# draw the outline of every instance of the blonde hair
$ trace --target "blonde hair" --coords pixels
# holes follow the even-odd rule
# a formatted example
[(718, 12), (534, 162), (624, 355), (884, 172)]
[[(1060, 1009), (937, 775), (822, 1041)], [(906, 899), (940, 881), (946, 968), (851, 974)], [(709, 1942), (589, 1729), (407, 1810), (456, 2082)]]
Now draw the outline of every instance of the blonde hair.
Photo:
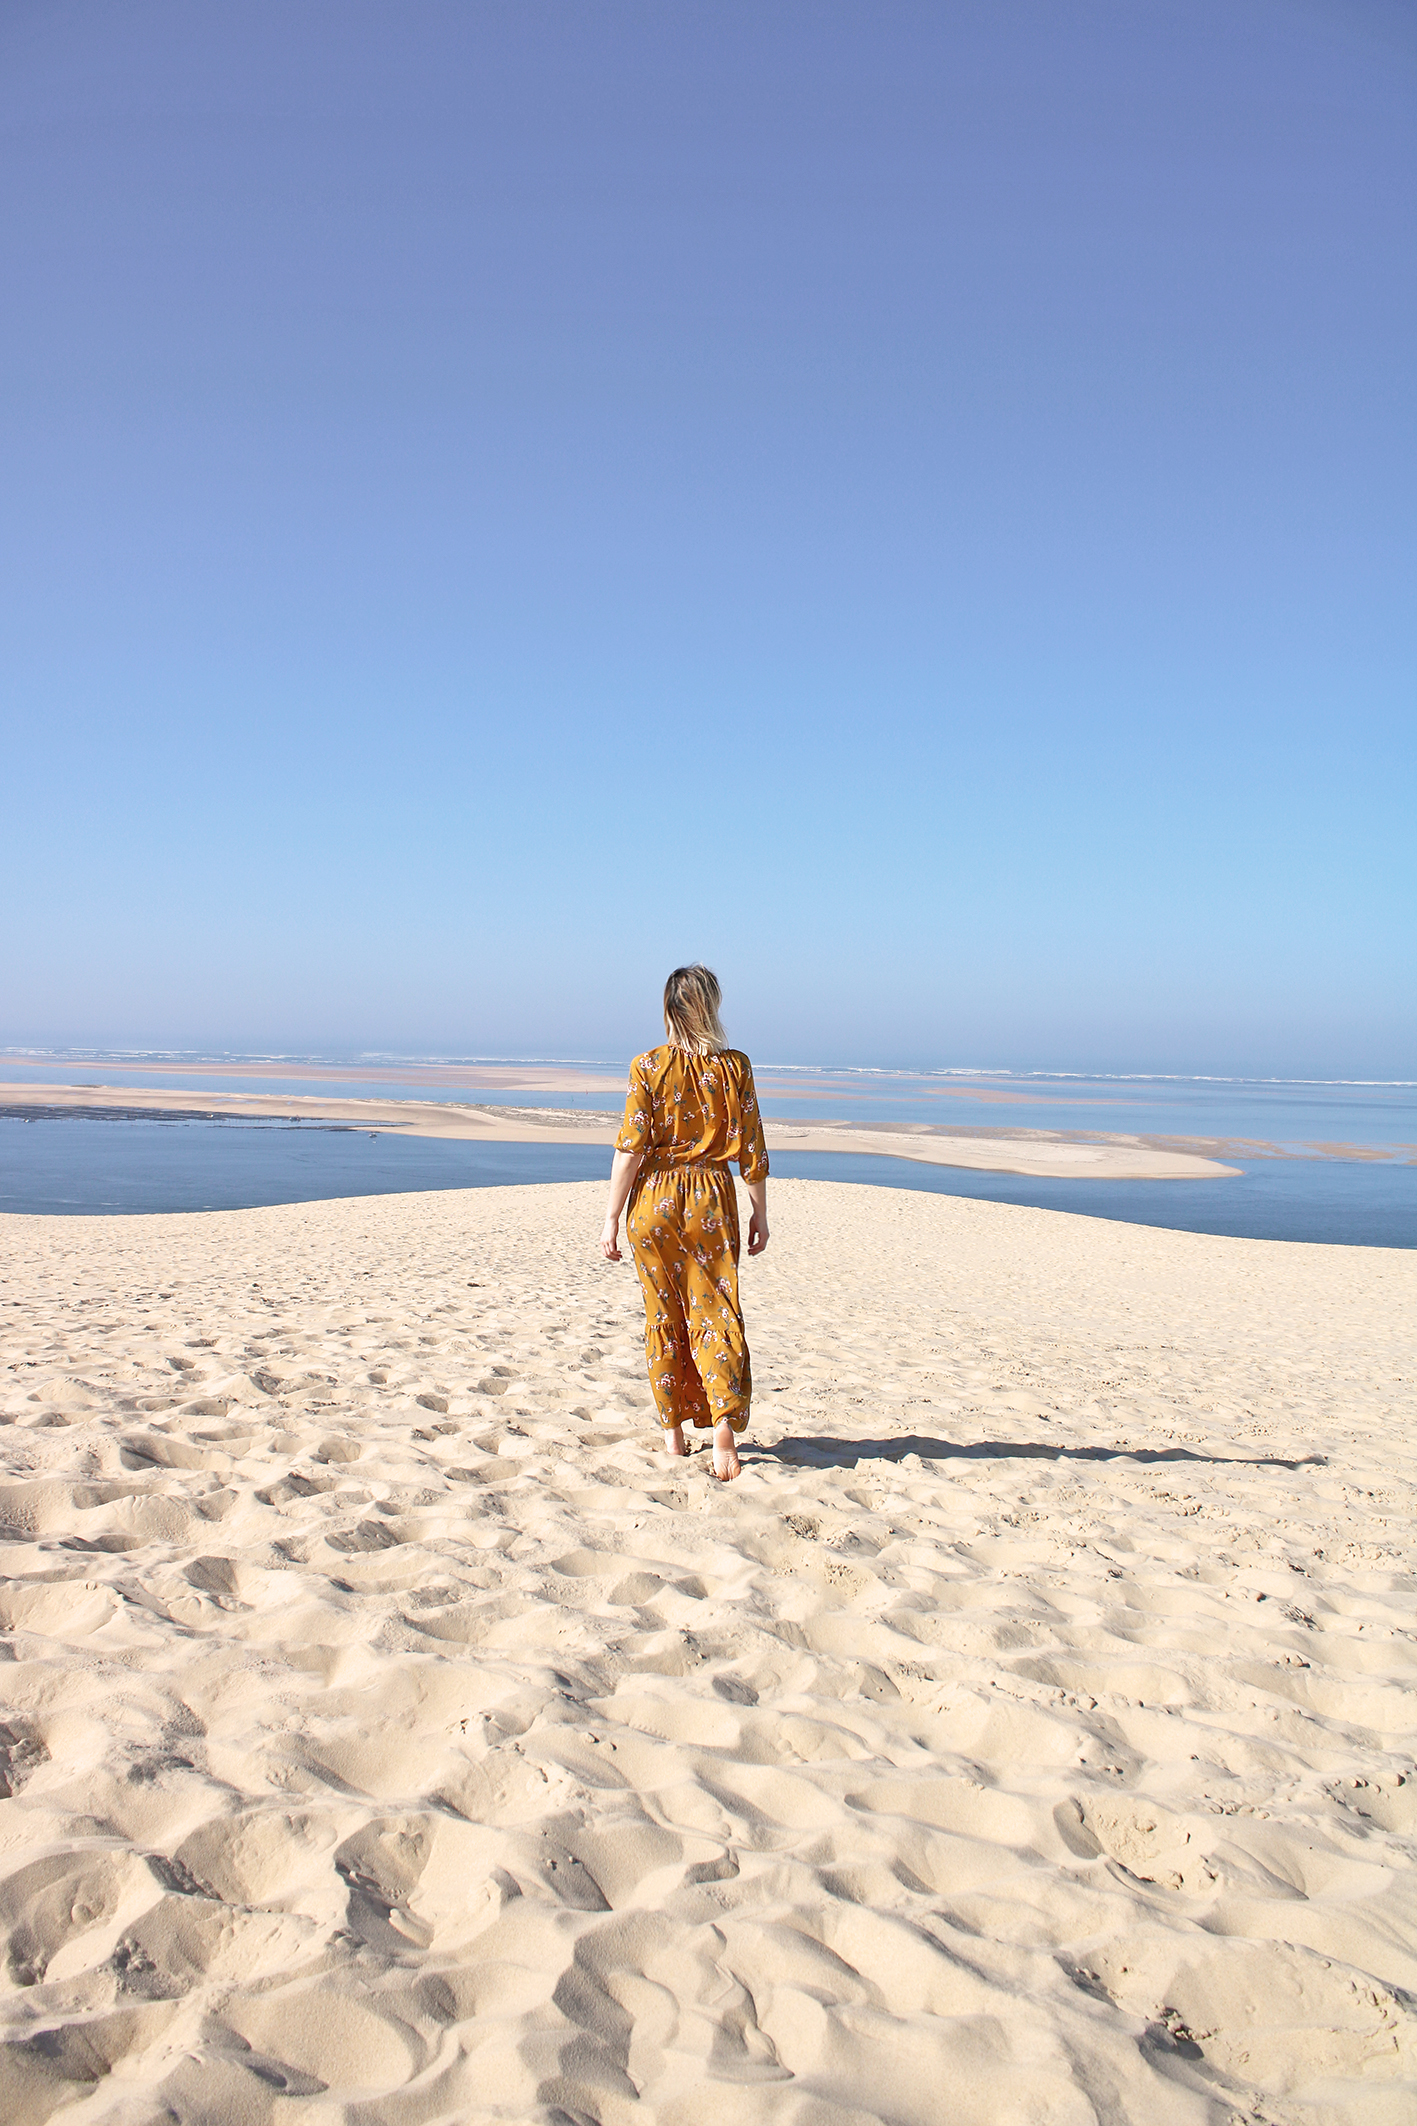
[(728, 1046), (719, 1017), (721, 994), (719, 982), (711, 970), (700, 963), (674, 969), (666, 982), (663, 1003), (665, 1027), (672, 1043), (688, 1053), (703, 1056), (723, 1052)]

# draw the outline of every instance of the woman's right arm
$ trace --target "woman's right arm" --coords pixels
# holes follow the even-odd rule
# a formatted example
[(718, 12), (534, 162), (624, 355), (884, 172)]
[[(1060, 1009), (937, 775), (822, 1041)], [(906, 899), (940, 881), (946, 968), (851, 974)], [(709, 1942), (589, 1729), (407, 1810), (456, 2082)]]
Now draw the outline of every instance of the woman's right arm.
[(617, 1150), (614, 1155), (609, 1197), (601, 1240), (602, 1253), (607, 1259), (618, 1262), (622, 1259), (619, 1244), (619, 1223), (629, 1194), (644, 1158), (644, 1152), (628, 1152)]
[(650, 1143), (652, 1120), (652, 1101), (642, 1073), (642, 1059), (637, 1057), (631, 1065), (625, 1111), (613, 1158), (610, 1191), (601, 1239), (602, 1254), (609, 1260), (620, 1262), (619, 1227), (621, 1215)]

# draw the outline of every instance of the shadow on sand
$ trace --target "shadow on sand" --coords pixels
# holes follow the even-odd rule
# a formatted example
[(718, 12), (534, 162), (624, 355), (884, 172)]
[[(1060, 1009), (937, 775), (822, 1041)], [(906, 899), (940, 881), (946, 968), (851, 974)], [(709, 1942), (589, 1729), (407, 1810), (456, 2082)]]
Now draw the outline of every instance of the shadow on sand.
[(1070, 1447), (1049, 1442), (985, 1441), (958, 1443), (912, 1434), (889, 1439), (859, 1439), (789, 1436), (757, 1453), (784, 1461), (820, 1465), (853, 1465), (862, 1460), (900, 1461), (911, 1455), (930, 1460), (1030, 1458), (1053, 1460), (1101, 1461), (1126, 1458), (1140, 1464), (1201, 1463), (1290, 1469), (1327, 1463), (1327, 1456), (1311, 1455), (1294, 1459), (1272, 1456), (1210, 1455), (1179, 1447), (1163, 1449), (1130, 1449), (1102, 1446)]

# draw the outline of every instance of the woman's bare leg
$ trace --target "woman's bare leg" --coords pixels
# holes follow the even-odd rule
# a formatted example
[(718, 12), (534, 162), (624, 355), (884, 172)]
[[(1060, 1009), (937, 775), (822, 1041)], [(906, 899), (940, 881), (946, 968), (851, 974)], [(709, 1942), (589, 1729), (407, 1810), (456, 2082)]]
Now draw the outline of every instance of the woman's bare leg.
[(665, 1452), (671, 1457), (685, 1456), (687, 1450), (683, 1434), (682, 1425), (676, 1424), (671, 1427), (664, 1427), (664, 1442)]
[(731, 1481), (741, 1473), (741, 1464), (737, 1453), (735, 1436), (732, 1425), (725, 1419), (715, 1427), (713, 1445), (713, 1473), (720, 1481)]

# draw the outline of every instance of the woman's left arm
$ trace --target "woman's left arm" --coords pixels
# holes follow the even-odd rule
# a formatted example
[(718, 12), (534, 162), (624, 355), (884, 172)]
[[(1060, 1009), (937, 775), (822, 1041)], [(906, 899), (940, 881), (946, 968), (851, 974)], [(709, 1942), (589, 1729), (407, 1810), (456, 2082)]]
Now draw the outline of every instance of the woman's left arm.
[(628, 1152), (617, 1150), (614, 1154), (609, 1196), (601, 1241), (602, 1254), (609, 1260), (618, 1262), (622, 1259), (619, 1243), (619, 1223), (627, 1200), (644, 1158), (644, 1151)]
[(769, 1159), (751, 1066), (745, 1056), (741, 1090), (742, 1117), (740, 1127), (739, 1171), (751, 1203), (747, 1250), (749, 1256), (761, 1253), (768, 1243), (767, 1188)]
[(769, 1230), (767, 1207), (767, 1182), (765, 1178), (745, 1183), (751, 1204), (751, 1210), (747, 1243), (747, 1252), (750, 1256), (760, 1254), (768, 1244)]

